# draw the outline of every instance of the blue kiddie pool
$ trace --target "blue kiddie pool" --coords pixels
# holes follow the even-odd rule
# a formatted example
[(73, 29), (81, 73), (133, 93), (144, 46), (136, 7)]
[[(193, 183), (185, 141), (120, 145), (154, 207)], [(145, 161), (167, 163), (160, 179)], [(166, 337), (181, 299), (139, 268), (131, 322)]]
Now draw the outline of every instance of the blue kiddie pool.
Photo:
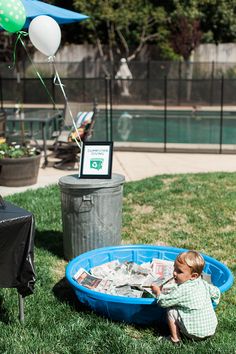
[[(82, 286), (77, 283), (73, 278), (74, 275), (81, 267), (88, 271), (94, 267), (117, 259), (121, 262), (132, 261), (139, 264), (150, 261), (155, 258), (173, 261), (180, 252), (187, 251), (184, 249), (162, 246), (140, 245), (128, 245), (126, 246), (119, 246), (100, 248), (82, 254), (70, 261), (66, 269), (66, 277), (70, 284), (74, 290), (77, 297), (80, 302), (85, 304), (92, 310), (112, 320), (143, 325), (149, 325), (160, 322), (165, 321), (165, 310), (156, 304), (156, 300), (152, 298), (131, 298), (100, 293)], [(206, 264), (204, 270), (205, 273), (211, 274), (211, 278), (214, 285), (218, 287), (222, 293), (228, 290), (233, 284), (233, 275), (226, 265), (209, 256), (203, 254)]]

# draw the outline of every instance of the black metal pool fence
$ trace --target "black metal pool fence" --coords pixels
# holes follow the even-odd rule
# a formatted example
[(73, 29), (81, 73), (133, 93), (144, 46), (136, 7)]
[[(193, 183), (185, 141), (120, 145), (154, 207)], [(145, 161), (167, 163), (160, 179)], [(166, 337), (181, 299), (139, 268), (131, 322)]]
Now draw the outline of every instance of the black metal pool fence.
[[(235, 91), (236, 87), (236, 63), (192, 62), (186, 62), (149, 61), (145, 62), (131, 61), (128, 66), (133, 79), (115, 79), (120, 64), (103, 63), (98, 60), (92, 61), (88, 59), (80, 62), (56, 62), (56, 68), (65, 87), (69, 100), (86, 102), (95, 96), (99, 103), (105, 103), (107, 94), (112, 95), (113, 104), (146, 105), (164, 105), (165, 100), (168, 105), (179, 106), (185, 105), (189, 106), (198, 105), (219, 105), (223, 94), (225, 105), (236, 105)], [(50, 94), (56, 103), (62, 103), (64, 99), (59, 86), (54, 84), (54, 68), (46, 60), (42, 63), (20, 62), (14, 67), (12, 63), (0, 63), (0, 76), (1, 96), (4, 101), (16, 101), (26, 103), (50, 103), (50, 97), (38, 76), (41, 76)], [(104, 65), (109, 76), (104, 74)], [(222, 94), (222, 81), (225, 81)]]
[[(211, 63), (208, 68), (200, 66), (194, 66), (190, 70), (178, 64), (173, 69), (173, 64), (158, 62), (158, 66), (150, 63), (144, 67), (142, 64), (131, 67), (133, 79), (115, 79), (115, 75), (103, 76), (100, 71), (91, 73), (80, 63), (75, 64), (57, 63), (58, 70), (68, 98), (72, 102), (91, 102), (95, 99), (98, 105), (98, 114), (94, 130), (93, 140), (112, 140), (116, 142), (128, 143), (151, 144), (161, 151), (169, 151), (173, 149), (191, 149), (195, 151), (212, 150), (219, 152), (236, 152), (236, 77), (232, 63), (230, 67), (226, 66), (221, 70)], [(0, 85), (1, 106), (7, 103), (38, 104), (64, 104), (64, 99), (60, 87), (54, 84), (54, 78), (50, 72), (44, 73), (47, 63), (37, 64), (38, 71), (41, 65), (41, 75), (47, 90), (37, 76), (32, 74), (32, 68), (26, 68), (17, 74), (6, 70), (1, 70)]]

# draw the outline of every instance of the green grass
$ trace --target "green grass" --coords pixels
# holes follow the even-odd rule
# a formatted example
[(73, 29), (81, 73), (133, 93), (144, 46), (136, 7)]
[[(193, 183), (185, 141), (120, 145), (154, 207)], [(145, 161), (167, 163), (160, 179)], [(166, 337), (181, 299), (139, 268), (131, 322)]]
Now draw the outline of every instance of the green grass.
[[(14, 195), (5, 199), (33, 212), (36, 219), (35, 252), (35, 262), (37, 277), (35, 293), (25, 299), (25, 324), (21, 325), (18, 320), (17, 292), (13, 289), (0, 289), (0, 353), (19, 354), (37, 353), (48, 354), (66, 353), (97, 354), (141, 354), (168, 353), (172, 350), (177, 353), (236, 353), (236, 338), (235, 334), (236, 314), (236, 289), (235, 285), (223, 295), (217, 310), (219, 324), (216, 335), (212, 339), (197, 343), (185, 341), (180, 348), (173, 348), (172, 344), (159, 342), (160, 329), (153, 327), (146, 328), (113, 322), (97, 315), (76, 301), (74, 294), (64, 281), (64, 275), (66, 263), (63, 258), (62, 227), (61, 223), (60, 192), (56, 185), (46, 188)], [(236, 174), (213, 173), (209, 174), (159, 176), (136, 182), (125, 183), (124, 191), (122, 243), (127, 244), (133, 243), (164, 244), (198, 250), (218, 259), (236, 273)]]

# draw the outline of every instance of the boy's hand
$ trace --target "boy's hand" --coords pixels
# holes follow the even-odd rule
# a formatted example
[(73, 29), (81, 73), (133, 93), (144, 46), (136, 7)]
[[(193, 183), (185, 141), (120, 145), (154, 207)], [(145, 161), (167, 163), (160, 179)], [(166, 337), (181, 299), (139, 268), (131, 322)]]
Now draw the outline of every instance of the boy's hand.
[(154, 283), (151, 285), (151, 288), (152, 292), (158, 296), (161, 294), (161, 287), (160, 287)]

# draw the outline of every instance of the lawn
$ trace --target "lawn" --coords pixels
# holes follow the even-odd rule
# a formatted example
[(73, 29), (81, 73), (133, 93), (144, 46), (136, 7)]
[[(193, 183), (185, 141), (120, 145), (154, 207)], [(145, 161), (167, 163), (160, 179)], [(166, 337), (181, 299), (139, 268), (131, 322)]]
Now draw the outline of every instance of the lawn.
[[(173, 348), (175, 353), (236, 353), (236, 338), (235, 334), (236, 316), (236, 285), (223, 294), (219, 305), (216, 310), (219, 322), (216, 335), (211, 340), (195, 343), (186, 340), (181, 347), (176, 348), (167, 342), (160, 342), (158, 338), (161, 332), (157, 327), (141, 327), (113, 322), (97, 315), (76, 301), (73, 293), (64, 280), (66, 262), (63, 258), (62, 232), (59, 188), (55, 185), (47, 188), (27, 192), (7, 197), (6, 199), (34, 213), (36, 220), (35, 249), (35, 261), (37, 280), (34, 294), (25, 299), (25, 324), (21, 325), (18, 320), (17, 292), (13, 289), (0, 289), (0, 353), (19, 354), (39, 353), (46, 354), (70, 354), (74, 353), (89, 354), (140, 354), (169, 353)], [(198, 250), (211, 256), (226, 264), (236, 274), (236, 173), (213, 173), (209, 174), (167, 175), (155, 177), (136, 182), (125, 183), (124, 189), (122, 244), (162, 244)]]

